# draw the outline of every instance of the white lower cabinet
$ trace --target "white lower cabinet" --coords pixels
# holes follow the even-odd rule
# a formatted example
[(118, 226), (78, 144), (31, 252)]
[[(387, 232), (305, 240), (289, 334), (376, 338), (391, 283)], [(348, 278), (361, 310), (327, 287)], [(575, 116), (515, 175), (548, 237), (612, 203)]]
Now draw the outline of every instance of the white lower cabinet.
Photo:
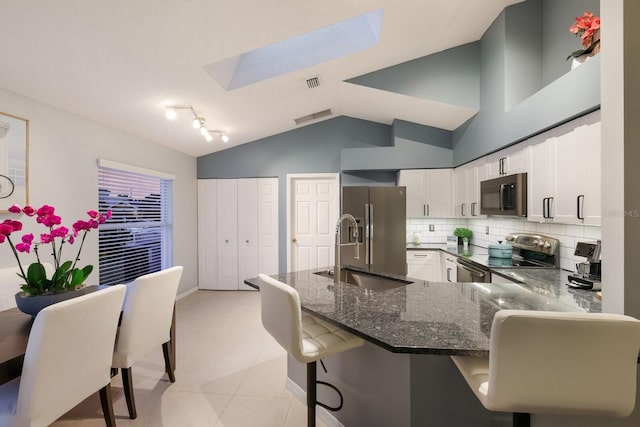
[(407, 263), (407, 277), (428, 281), (441, 281), (440, 274), (441, 269), (440, 254), (438, 250), (409, 250), (406, 255)]
[(453, 255), (447, 254), (445, 253), (443, 257), (443, 267), (442, 269), (443, 275), (441, 280), (444, 282), (457, 282), (457, 257)]
[(252, 289), (243, 284), (244, 278), (256, 277), (259, 273), (274, 274), (278, 273), (278, 185), (277, 178), (248, 178), (244, 179), (204, 179), (198, 181), (198, 241), (199, 263), (199, 289), (231, 290)]

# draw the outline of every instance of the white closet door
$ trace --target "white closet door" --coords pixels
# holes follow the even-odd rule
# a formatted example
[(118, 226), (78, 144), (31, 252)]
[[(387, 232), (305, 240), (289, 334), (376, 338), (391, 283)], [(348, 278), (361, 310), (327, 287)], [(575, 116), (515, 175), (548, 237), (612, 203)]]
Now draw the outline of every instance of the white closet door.
[(258, 220), (259, 272), (270, 275), (279, 273), (279, 252), (278, 235), (279, 231), (278, 216), (278, 178), (262, 178), (258, 180)]
[(201, 289), (218, 289), (217, 258), (217, 227), (216, 222), (217, 212), (217, 180), (211, 179), (198, 180), (198, 281), (198, 287)]
[(245, 290), (253, 289), (243, 283), (244, 279), (255, 277), (260, 273), (258, 266), (258, 213), (259, 209), (258, 202), (258, 179), (254, 178), (249, 178), (245, 179), (238, 179), (237, 185), (238, 195), (238, 200), (237, 204), (238, 208), (238, 289)]
[(233, 179), (220, 179), (217, 184), (217, 211), (218, 273), (218, 289), (227, 290), (238, 290), (238, 218), (237, 195), (237, 180)]

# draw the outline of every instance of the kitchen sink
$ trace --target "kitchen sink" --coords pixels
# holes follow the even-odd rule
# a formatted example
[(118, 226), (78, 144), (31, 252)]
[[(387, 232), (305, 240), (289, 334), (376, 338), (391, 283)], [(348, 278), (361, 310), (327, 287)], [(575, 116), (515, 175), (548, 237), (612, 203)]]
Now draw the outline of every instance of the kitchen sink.
[[(405, 280), (377, 275), (344, 268), (340, 270), (340, 281), (352, 284), (367, 289), (378, 291), (383, 291), (393, 289), (413, 283), (413, 282)], [(333, 270), (328, 271), (324, 271), (313, 273), (321, 276), (330, 278), (334, 278)]]

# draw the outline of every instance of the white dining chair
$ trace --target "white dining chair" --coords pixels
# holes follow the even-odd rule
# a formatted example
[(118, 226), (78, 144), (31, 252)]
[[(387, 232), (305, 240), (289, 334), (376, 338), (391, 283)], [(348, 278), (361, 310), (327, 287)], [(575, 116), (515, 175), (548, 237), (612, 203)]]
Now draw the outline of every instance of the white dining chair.
[[(364, 345), (364, 340), (329, 323), (310, 315), (302, 316), (300, 301), (298, 292), (292, 287), (264, 274), (259, 274), (259, 284), (261, 299), (261, 315), (263, 326), (275, 339), (296, 361), (306, 364), (307, 372), (307, 427), (315, 427), (316, 419), (316, 404), (330, 410), (339, 410), (342, 406), (342, 395), (339, 390), (330, 384), (317, 380), (317, 361), (325, 357)], [(341, 404), (336, 407), (332, 407), (317, 401), (317, 384), (327, 385), (336, 391), (339, 395)]]
[(131, 371), (133, 364), (155, 348), (162, 346), (165, 364), (165, 370), (171, 382), (175, 382), (175, 362), (171, 355), (171, 345), (176, 344), (170, 342), (170, 330), (173, 318), (173, 313), (177, 291), (183, 270), (183, 266), (175, 266), (161, 271), (141, 276), (128, 285), (123, 309), (121, 322), (113, 356), (112, 368), (121, 370), (124, 391), (130, 418), (134, 420), (137, 416), (133, 388), (133, 380)]
[(125, 294), (125, 285), (117, 285), (52, 305), (39, 312), (34, 321), (29, 337), (21, 376), (0, 386), (0, 425), (4, 427), (32, 427), (47, 426), (91, 395), (99, 391), (106, 426), (115, 426), (110, 387), (110, 367), (118, 320)]
[(484, 407), (492, 411), (514, 412), (513, 426), (530, 426), (530, 413), (553, 414), (574, 414), (617, 417), (629, 416), (635, 405), (637, 364), (640, 347), (640, 321), (632, 317), (614, 314), (512, 310), (501, 310), (496, 313), (491, 328), (489, 357), (451, 356), (453, 361)]

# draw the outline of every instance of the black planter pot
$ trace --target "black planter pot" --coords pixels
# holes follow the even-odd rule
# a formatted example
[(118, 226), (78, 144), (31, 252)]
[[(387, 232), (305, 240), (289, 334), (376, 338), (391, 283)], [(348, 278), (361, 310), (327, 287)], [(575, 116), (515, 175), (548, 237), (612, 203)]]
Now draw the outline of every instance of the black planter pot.
[(15, 294), (16, 304), (19, 310), (34, 317), (38, 314), (39, 311), (53, 304), (77, 297), (95, 291), (98, 286), (86, 286), (79, 289), (58, 293), (43, 295), (36, 295), (34, 296), (19, 292)]

